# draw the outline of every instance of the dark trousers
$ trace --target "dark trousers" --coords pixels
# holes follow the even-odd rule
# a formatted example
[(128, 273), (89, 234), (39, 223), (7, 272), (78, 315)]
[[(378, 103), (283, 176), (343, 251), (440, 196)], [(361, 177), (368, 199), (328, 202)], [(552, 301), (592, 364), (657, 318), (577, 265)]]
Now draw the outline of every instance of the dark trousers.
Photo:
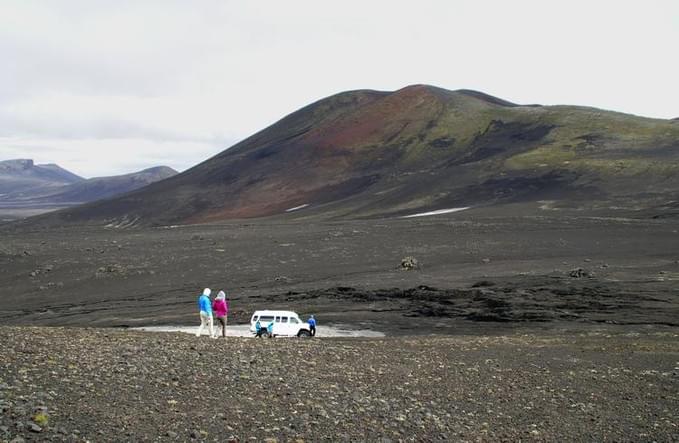
[(222, 337), (226, 337), (225, 332), (226, 324), (225, 317), (216, 317), (218, 321), (221, 325), (222, 329)]
[(310, 332), (312, 337), (315, 336), (316, 332), (316, 327), (314, 326), (310, 326)]

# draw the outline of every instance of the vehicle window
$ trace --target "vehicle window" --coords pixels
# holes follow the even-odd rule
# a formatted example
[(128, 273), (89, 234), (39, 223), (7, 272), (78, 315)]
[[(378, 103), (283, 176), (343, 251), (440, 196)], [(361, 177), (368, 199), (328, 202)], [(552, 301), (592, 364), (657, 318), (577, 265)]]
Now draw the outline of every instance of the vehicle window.
[(280, 316), (276, 316), (275, 322), (278, 323), (282, 322), (281, 321), (281, 317)]
[(298, 324), (299, 322), (296, 318), (292, 317), (290, 319), (290, 323), (293, 324)]
[(274, 320), (274, 317), (272, 316), (261, 316), (259, 319), (260, 322), (270, 322)]
[(281, 323), (288, 323), (288, 317), (282, 317), (281, 319)]
[(252, 320), (251, 318), (251, 322), (253, 322), (253, 323), (257, 321), (258, 317), (257, 315), (253, 315)]

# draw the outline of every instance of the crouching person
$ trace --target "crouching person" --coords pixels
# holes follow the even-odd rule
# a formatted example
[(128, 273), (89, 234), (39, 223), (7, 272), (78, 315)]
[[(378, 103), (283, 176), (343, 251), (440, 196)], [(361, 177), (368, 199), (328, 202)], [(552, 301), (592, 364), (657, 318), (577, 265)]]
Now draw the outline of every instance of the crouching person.
[(272, 320), (266, 327), (261, 324), (259, 320), (255, 323), (256, 337), (265, 337), (272, 338), (273, 336), (273, 327), (274, 323)]
[(263, 328), (259, 320), (258, 320), (255, 325), (256, 337), (258, 338), (262, 337), (262, 336), (266, 330), (266, 328)]

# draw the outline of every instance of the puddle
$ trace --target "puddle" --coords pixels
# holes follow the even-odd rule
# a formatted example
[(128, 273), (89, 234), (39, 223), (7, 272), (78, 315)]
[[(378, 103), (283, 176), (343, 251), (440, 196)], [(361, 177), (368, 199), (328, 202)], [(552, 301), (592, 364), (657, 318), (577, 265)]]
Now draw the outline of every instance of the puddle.
[[(377, 331), (365, 329), (348, 329), (330, 326), (317, 326), (316, 337), (385, 337), (384, 333)], [(198, 330), (198, 326), (149, 326), (145, 327), (141, 327), (129, 328), (132, 330), (137, 330), (151, 332), (178, 332), (195, 334)], [(249, 324), (242, 325), (228, 325), (226, 329), (226, 335), (230, 337), (255, 337), (249, 330)], [(207, 336), (205, 329), (202, 335)]]

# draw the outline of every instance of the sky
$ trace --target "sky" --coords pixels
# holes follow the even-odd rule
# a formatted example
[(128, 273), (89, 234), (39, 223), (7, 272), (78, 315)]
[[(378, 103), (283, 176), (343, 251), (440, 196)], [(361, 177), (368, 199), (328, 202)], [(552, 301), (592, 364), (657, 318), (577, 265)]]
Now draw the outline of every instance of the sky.
[(579, 104), (657, 118), (679, 118), (679, 0), (616, 0), (409, 1), (351, 0), (192, 1), (0, 0), (0, 159), (31, 158), (38, 163), (55, 163), (85, 177), (121, 174), (163, 164), (181, 171), (201, 162), (307, 104), (340, 91), (359, 89), (396, 90), (411, 84), (430, 84), (448, 89), (476, 89), (516, 103)]

